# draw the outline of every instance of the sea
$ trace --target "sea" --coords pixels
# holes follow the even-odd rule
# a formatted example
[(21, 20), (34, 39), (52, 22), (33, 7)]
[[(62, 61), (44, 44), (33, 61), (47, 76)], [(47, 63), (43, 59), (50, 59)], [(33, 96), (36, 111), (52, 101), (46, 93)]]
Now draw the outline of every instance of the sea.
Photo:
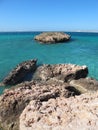
[[(42, 32), (0, 32), (0, 82), (2, 82), (2, 81), (15, 66), (16, 68), (16, 65), (24, 61), (32, 59), (38, 59), (38, 63), (37, 61), (38, 66), (44, 64), (53, 64), (70, 63), (80, 65), (84, 65), (88, 66), (89, 71), (89, 75), (87, 76), (94, 78), (98, 80), (98, 33), (80, 32), (64, 32), (70, 34), (71, 36), (71, 40), (65, 43), (53, 44), (41, 44), (38, 42), (34, 40), (34, 36), (35, 36), (41, 33)], [(0, 94), (2, 94), (4, 90), (5, 89), (11, 87), (9, 86), (0, 86)]]

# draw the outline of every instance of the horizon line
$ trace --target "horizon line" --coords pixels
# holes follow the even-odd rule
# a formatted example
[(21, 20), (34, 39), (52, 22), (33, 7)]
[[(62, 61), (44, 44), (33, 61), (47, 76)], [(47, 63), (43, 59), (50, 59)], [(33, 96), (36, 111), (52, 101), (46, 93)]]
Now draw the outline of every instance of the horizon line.
[(0, 31), (0, 33), (4, 33), (2, 32), (6, 33), (9, 32), (7, 33), (14, 32), (85, 32), (98, 33), (98, 31), (94, 31), (82, 30), (11, 30), (7, 31)]

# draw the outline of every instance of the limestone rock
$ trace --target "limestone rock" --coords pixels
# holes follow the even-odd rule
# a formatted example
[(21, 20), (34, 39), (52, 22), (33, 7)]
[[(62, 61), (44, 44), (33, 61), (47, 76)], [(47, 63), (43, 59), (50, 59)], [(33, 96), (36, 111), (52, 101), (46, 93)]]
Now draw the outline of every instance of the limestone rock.
[(42, 43), (56, 43), (65, 42), (69, 40), (70, 40), (71, 37), (69, 35), (62, 32), (63, 33), (59, 32), (44, 32), (46, 33), (42, 33), (36, 36), (35, 37), (34, 39)]
[(18, 83), (23, 80), (24, 77), (30, 72), (34, 72), (36, 68), (36, 64), (37, 60), (31, 60), (23, 62), (16, 66), (17, 67), (13, 69), (9, 74), (3, 81), (3, 84), (8, 85), (14, 85)]
[(0, 126), (1, 126), (6, 130), (10, 130), (8, 129), (15, 130), (19, 130), (18, 125), (19, 127), (19, 117), (21, 113), (31, 100), (40, 100), (41, 102), (46, 101), (47, 101), (51, 98), (61, 97), (65, 97), (67, 98), (74, 95), (77, 95), (78, 93), (74, 91), (69, 91), (71, 90), (67, 88), (71, 87), (67, 84), (60, 85), (54, 84), (48, 84), (36, 83), (32, 81), (33, 82), (28, 82), (22, 83), (19, 85), (15, 86), (11, 89), (6, 90), (2, 96), (0, 96)]
[(20, 117), (20, 130), (97, 130), (98, 128), (98, 92), (90, 94), (90, 93), (74, 97), (71, 97), (67, 99), (63, 97), (59, 97), (55, 99), (50, 99), (47, 101), (42, 101), (44, 102), (32, 100), (26, 108), (25, 108)]
[(40, 80), (46, 81), (52, 79), (54, 79), (66, 82), (71, 80), (74, 79), (85, 78), (88, 74), (88, 70), (87, 66), (80, 66), (72, 64), (58, 64), (54, 65), (45, 65), (38, 67), (34, 75), (33, 74), (33, 79), (36, 80), (42, 81)]
[[(17, 76), (21, 76), (22, 78), (29, 72), (33, 71), (33, 80), (31, 81), (22, 83), (12, 87), (12, 88), (5, 90), (3, 94), (0, 97), (0, 129), (2, 126), (2, 130), (52, 130), (71, 130), (87, 130), (91, 129), (94, 130), (98, 129), (98, 114), (97, 116), (98, 110), (98, 82), (94, 79), (90, 78), (86, 78), (88, 74), (88, 70), (87, 66), (81, 66), (70, 64), (43, 65), (41, 66), (36, 69), (36, 60), (32, 60), (34, 61), (25, 62), (20, 64), (11, 72), (6, 81), (8, 80), (7, 84), (14, 84), (19, 83), (20, 79), (17, 80)], [(80, 95), (81, 93), (87, 93), (85, 94), (84, 94)], [(79, 95), (81, 96), (75, 96)]]
[(97, 91), (98, 89), (98, 81), (92, 78), (83, 78), (76, 80), (72, 80), (70, 83), (70, 85), (74, 87), (81, 93), (90, 92)]

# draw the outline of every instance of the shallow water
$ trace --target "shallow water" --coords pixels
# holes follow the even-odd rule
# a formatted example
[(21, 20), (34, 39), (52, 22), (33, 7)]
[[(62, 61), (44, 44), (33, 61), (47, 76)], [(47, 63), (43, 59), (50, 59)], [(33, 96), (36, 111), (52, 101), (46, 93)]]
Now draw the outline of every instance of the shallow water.
[[(72, 37), (71, 41), (67, 43), (58, 44), (46, 45), (40, 44), (37, 42), (33, 40), (33, 37), (41, 32), (25, 32), (23, 33), (0, 33), (0, 81), (2, 81), (5, 76), (19, 63), (23, 61), (35, 58), (39, 59), (38, 60), (38, 64), (44, 64), (42, 63), (48, 64), (67, 63), (71, 63), (81, 65), (87, 65), (89, 69), (89, 76), (93, 77), (97, 79), (98, 79), (98, 37), (98, 33), (80, 33), (68, 32)], [(3, 89), (6, 89), (0, 87), (0, 93), (2, 93)]]

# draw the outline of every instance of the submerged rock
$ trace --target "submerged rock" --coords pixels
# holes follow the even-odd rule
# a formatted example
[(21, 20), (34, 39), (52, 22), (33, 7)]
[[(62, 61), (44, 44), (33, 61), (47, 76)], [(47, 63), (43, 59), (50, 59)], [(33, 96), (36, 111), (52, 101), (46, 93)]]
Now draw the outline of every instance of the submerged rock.
[(40, 80), (46, 81), (50, 79), (56, 80), (54, 79), (59, 80), (64, 82), (71, 81), (73, 79), (85, 78), (88, 74), (88, 70), (87, 66), (81, 66), (70, 64), (57, 64), (55, 65), (45, 65), (38, 67), (35, 73), (34, 74), (33, 79), (36, 80), (42, 81)]
[(81, 96), (72, 97), (67, 99), (63, 97), (59, 97), (55, 99), (50, 99), (46, 102), (47, 101), (40, 102), (42, 101), (38, 101), (32, 100), (26, 108), (25, 108), (20, 117), (20, 130), (91, 130), (97, 130), (98, 128), (98, 92), (96, 92), (96, 93), (80, 95)]
[(9, 74), (3, 81), (3, 84), (8, 85), (14, 85), (18, 83), (23, 80), (24, 77), (30, 72), (34, 72), (36, 68), (36, 64), (37, 60), (31, 60), (23, 62), (16, 66), (17, 67), (13, 69)]
[(71, 36), (62, 32), (44, 32), (46, 33), (42, 33), (37, 36), (36, 35), (34, 39), (42, 43), (56, 43), (65, 42), (69, 40), (70, 40), (71, 37), (69, 37)]

